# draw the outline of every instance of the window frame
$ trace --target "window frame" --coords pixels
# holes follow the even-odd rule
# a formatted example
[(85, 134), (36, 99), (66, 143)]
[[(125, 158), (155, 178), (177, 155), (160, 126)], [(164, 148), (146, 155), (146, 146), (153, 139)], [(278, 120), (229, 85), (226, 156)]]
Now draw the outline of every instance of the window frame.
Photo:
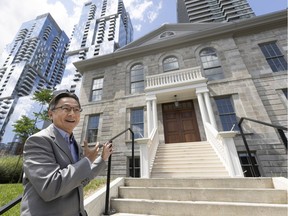
[[(169, 72), (173, 71), (178, 70), (180, 69), (179, 65), (179, 61), (177, 57), (173, 55), (168, 55), (170, 56), (165, 57), (162, 62), (163, 72), (166, 73), (164, 72)], [(164, 62), (171, 59), (172, 59), (176, 60), (174, 61), (170, 62), (172, 61)], [(177, 62), (177, 66), (176, 64)]]
[[(143, 93), (145, 88), (144, 81), (144, 65), (141, 63), (135, 63), (137, 64), (133, 64), (133, 65), (130, 69), (130, 93), (132, 94)], [(133, 76), (134, 71), (136, 74), (134, 75)], [(140, 74), (137, 74), (137, 71), (139, 73), (140, 71)], [(137, 68), (137, 67), (141, 67), (142, 68)]]
[[(253, 169), (252, 164), (249, 157), (248, 153), (244, 152), (238, 152), (238, 155), (239, 159), (242, 169), (245, 178), (246, 177), (254, 177), (252, 173), (253, 173), (252, 170)], [(255, 170), (257, 177), (260, 177), (261, 175), (260, 167), (258, 162), (257, 157), (255, 152), (251, 152), (252, 159), (254, 163), (256, 170)], [(245, 158), (247, 161), (247, 163), (243, 163), (244, 161)]]
[[(133, 177), (140, 178), (141, 176), (141, 165), (140, 158), (139, 156), (135, 156), (134, 158), (135, 162), (134, 166), (135, 170), (135, 176)], [(132, 157), (127, 157), (127, 159), (128, 165), (127, 163), (128, 170), (127, 175), (128, 173), (128, 177), (132, 177)]]
[[(284, 56), (284, 54), (283, 54), (278, 46), (276, 41), (272, 41), (270, 42), (269, 42), (258, 44), (260, 49), (272, 71), (275, 72), (287, 71), (287, 61)], [(280, 69), (279, 67), (280, 65), (281, 67)], [(264, 49), (265, 47), (265, 51)], [(278, 62), (278, 66), (277, 65)]]
[[(104, 77), (100, 77), (98, 78), (94, 78), (92, 81), (91, 92), (90, 101), (93, 102), (101, 101), (102, 99), (103, 93)], [(101, 85), (100, 89), (98, 86), (98, 88), (94, 88), (94, 85), (97, 85), (97, 83), (94, 84), (95, 81), (97, 80), (101, 80), (102, 78), (102, 83), (99, 85)], [(94, 97), (97, 98), (99, 99), (93, 99)], [(97, 94), (98, 93), (96, 92), (100, 92), (100, 94)], [(93, 93), (97, 93), (95, 94)]]
[[(141, 138), (145, 137), (144, 136), (144, 108), (142, 107), (138, 108), (134, 108), (130, 110), (130, 127), (131, 129), (134, 133), (134, 139)], [(142, 121), (137, 122), (133, 122), (133, 114), (136, 114), (133, 112), (138, 112), (136, 111), (141, 111), (142, 113), (141, 119)], [(136, 129), (135, 131), (135, 127), (139, 128), (142, 130), (138, 130)]]
[[(217, 50), (211, 47), (205, 47), (207, 48), (203, 48), (199, 53), (199, 56), (204, 74), (204, 75), (209, 81), (212, 80), (218, 80), (223, 79), (225, 78), (223, 69), (219, 60), (218, 53), (217, 55)], [(206, 54), (204, 54), (205, 51), (210, 51)], [(208, 60), (204, 62), (204, 58)], [(209, 57), (211, 59), (213, 59), (208, 61)], [(206, 67), (205, 64), (207, 64), (207, 65)], [(208, 66), (210, 64), (212, 65)]]
[[(235, 110), (235, 108), (231, 94), (230, 96), (226, 96), (218, 97), (214, 98), (215, 103), (217, 108), (219, 117), (223, 131), (231, 131), (232, 128), (235, 131), (239, 131), (237, 116)], [(220, 101), (221, 100), (225, 100), (225, 104), (221, 103), (221, 104), (219, 104)], [(229, 102), (229, 104), (226, 103)], [(220, 106), (218, 105), (221, 105), (221, 108)], [(229, 122), (227, 121), (228, 119), (229, 121)], [(231, 109), (232, 107), (232, 111)]]
[[(99, 127), (100, 118), (100, 114), (93, 114), (88, 116), (88, 120), (86, 130), (86, 138), (88, 143), (97, 142)], [(94, 127), (90, 128), (90, 127), (92, 119), (91, 121), (91, 119), (95, 117), (98, 118), (97, 121), (97, 127), (93, 128)], [(93, 138), (91, 138), (90, 133), (90, 131), (94, 132), (91, 134), (93, 134)], [(96, 130), (96, 134), (95, 132)]]

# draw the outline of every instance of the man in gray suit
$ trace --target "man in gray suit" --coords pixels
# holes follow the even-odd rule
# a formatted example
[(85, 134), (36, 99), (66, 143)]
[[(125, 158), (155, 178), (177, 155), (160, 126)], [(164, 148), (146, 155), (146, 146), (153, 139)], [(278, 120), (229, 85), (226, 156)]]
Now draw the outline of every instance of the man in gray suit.
[(79, 122), (80, 118), (81, 106), (77, 96), (68, 92), (57, 94), (50, 102), (48, 112), (49, 117), (52, 121), (51, 125), (28, 138), (24, 146), (24, 159), (23, 163), (24, 171), (23, 183), (24, 187), (24, 192), (21, 204), (21, 216), (83, 216), (87, 215), (84, 209), (83, 192), (83, 187), (88, 184), (90, 180), (96, 177), (106, 166), (105, 162), (112, 153), (112, 144), (108, 142), (103, 145), (101, 156), (97, 157), (99, 150), (98, 142), (95, 147), (89, 148), (87, 142), (84, 140), (84, 151), (76, 142), (73, 137), (73, 130)]

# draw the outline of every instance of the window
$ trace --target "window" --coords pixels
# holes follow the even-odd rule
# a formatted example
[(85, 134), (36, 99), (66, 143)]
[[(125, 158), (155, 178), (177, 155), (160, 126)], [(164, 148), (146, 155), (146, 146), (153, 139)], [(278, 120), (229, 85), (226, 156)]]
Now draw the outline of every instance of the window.
[(170, 71), (177, 70), (179, 69), (179, 65), (178, 60), (175, 56), (171, 56), (166, 58), (163, 60), (163, 71), (166, 72)]
[(130, 76), (131, 74), (131, 94), (144, 92), (144, 69), (142, 64), (137, 64), (133, 66), (132, 65)]
[(160, 35), (160, 39), (161, 38), (169, 37), (174, 35), (174, 32), (168, 31), (163, 33)]
[(131, 110), (131, 116), (130, 120), (131, 128), (134, 133), (134, 137), (135, 139), (139, 138), (143, 138), (144, 136), (144, 113), (143, 108), (138, 108), (140, 109), (135, 109)]
[(200, 57), (202, 64), (205, 77), (209, 80), (216, 80), (223, 79), (224, 77), (223, 71), (221, 67), (220, 63), (217, 56), (216, 50), (211, 48), (204, 48), (200, 53)]
[(102, 94), (103, 82), (103, 78), (98, 78), (100, 79), (94, 79), (93, 82), (91, 96), (91, 101), (100, 101), (102, 98)]
[(222, 124), (222, 127), (224, 131), (230, 131), (231, 129), (235, 130), (239, 130), (235, 112), (230, 97), (226, 97), (224, 98), (216, 98), (215, 101), (217, 105), (218, 110), (220, 119)]
[(261, 49), (262, 53), (263, 53), (267, 61), (273, 72), (277, 72), (287, 70), (287, 63), (283, 55), (277, 45), (276, 42), (272, 42), (268, 43), (262, 44), (259, 45)]
[(253, 175), (253, 170), (252, 163), (250, 159), (248, 154), (246, 153), (239, 153), (239, 157), (243, 172), (245, 177), (260, 177), (259, 166), (256, 159), (255, 153), (251, 153), (252, 159), (255, 166), (255, 174), (256, 176)]
[[(134, 157), (134, 161), (135, 175), (134, 177), (141, 177), (140, 174), (140, 158), (138, 157)], [(133, 177), (132, 168), (132, 159), (131, 157), (127, 158), (129, 159), (129, 165), (128, 163), (129, 171), (129, 177)]]
[(99, 115), (91, 115), (93, 116), (89, 116), (87, 128), (87, 139), (88, 143), (95, 142), (97, 141), (98, 131), (99, 119)]

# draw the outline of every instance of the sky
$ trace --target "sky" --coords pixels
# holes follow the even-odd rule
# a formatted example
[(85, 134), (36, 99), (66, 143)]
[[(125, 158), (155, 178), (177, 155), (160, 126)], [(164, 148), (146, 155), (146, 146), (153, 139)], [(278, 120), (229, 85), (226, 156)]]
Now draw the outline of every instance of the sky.
[[(72, 31), (74, 25), (78, 23), (83, 4), (89, 0), (9, 0), (0, 0), (0, 54), (1, 54), (5, 45), (12, 42), (22, 23), (28, 21), (35, 19), (38, 16), (49, 12), (58, 24), (62, 30), (64, 30), (69, 38), (70, 38)], [(123, 0), (126, 8), (130, 15), (134, 30), (134, 40), (139, 38), (155, 30), (165, 23), (177, 23), (176, 14), (176, 0)], [(257, 16), (285, 9), (287, 8), (287, 0), (247, 0)]]

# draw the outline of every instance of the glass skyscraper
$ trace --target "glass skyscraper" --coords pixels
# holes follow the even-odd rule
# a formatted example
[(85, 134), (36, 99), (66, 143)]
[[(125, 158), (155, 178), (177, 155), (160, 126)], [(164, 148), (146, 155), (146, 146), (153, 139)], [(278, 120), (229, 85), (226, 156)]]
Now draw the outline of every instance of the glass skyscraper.
[(17, 138), (13, 135), (13, 123), (23, 115), (29, 116), (33, 115), (33, 112), (38, 112), (39, 107), (30, 100), (34, 93), (42, 89), (54, 89), (56, 85), (60, 83), (65, 69), (66, 58), (65, 55), (69, 40), (65, 32), (60, 29), (50, 14), (44, 14), (39, 16), (34, 20), (29, 21), (22, 24), (13, 41), (5, 47), (0, 60), (0, 142), (6, 143), (11, 142), (18, 142)]
[(93, 0), (84, 4), (78, 24), (74, 27), (67, 54), (67, 62), (65, 72), (61, 84), (57, 86), (57, 90), (62, 90), (66, 89), (79, 95), (81, 83), (81, 74), (76, 69), (73, 64), (74, 62), (90, 58), (97, 56), (111, 53), (129, 43), (133, 40), (133, 29), (129, 14), (126, 11), (124, 5), (123, 0)]
[(247, 0), (177, 0), (177, 19), (178, 23), (188, 23), (211, 22), (229, 22), (234, 21), (245, 18), (249, 18), (255, 16), (255, 15), (248, 3)]

